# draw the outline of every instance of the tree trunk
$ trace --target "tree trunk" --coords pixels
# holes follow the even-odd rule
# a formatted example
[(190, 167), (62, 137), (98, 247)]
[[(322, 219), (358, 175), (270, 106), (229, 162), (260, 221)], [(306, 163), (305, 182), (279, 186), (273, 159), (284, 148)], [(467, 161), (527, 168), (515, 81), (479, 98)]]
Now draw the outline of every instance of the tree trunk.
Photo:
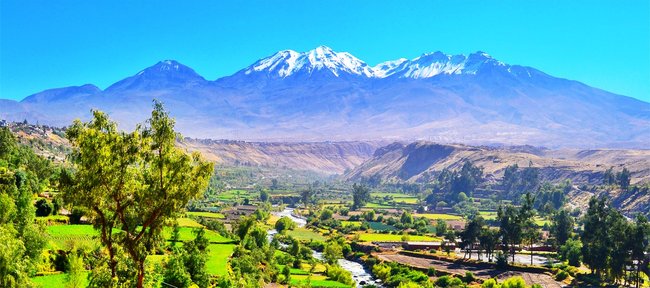
[(143, 288), (144, 269), (144, 261), (138, 261), (138, 277), (137, 288)]
[(530, 259), (531, 260), (530, 264), (533, 265), (533, 252), (532, 250), (533, 246), (532, 248), (533, 245), (531, 241), (530, 249), (529, 250), (531, 251), (529, 251), (531, 255), (529, 256), (531, 256)]

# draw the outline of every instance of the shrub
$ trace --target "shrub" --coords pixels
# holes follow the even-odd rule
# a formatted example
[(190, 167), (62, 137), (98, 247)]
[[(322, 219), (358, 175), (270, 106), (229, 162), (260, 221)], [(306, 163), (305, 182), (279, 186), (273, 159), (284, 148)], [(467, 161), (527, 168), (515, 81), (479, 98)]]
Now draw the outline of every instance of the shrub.
[(558, 281), (562, 281), (565, 280), (569, 276), (568, 272), (564, 271), (565, 270), (561, 270), (555, 275), (555, 279)]
[(498, 288), (499, 286), (499, 285), (496, 280), (491, 278), (483, 282), (481, 286), (483, 288)]
[(512, 277), (505, 280), (501, 286), (501, 288), (526, 288), (526, 284), (522, 277), (518, 276), (514, 277)]
[(476, 279), (472, 272), (468, 271), (466, 271), (465, 276), (464, 275), (463, 279), (465, 283), (470, 283), (475, 281)]
[(447, 275), (438, 278), (435, 283), (437, 287), (443, 287), (441, 288), (450, 287), (459, 287), (463, 286), (463, 283), (461, 279), (453, 277)]

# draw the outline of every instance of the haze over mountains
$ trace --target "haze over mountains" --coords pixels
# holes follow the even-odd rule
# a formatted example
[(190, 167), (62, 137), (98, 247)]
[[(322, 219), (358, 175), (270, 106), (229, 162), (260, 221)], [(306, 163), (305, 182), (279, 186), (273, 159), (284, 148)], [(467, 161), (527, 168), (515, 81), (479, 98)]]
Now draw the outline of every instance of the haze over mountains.
[(373, 67), (350, 54), (322, 46), (303, 53), (285, 49), (260, 60), (230, 76), (211, 81), (204, 78), (189, 67), (172, 60), (162, 61), (102, 90), (91, 84), (47, 90), (27, 97), (23, 101), (0, 100), (0, 118), (16, 121), (26, 119), (31, 122), (61, 126), (69, 125), (75, 118), (88, 119), (92, 107), (106, 111), (125, 128), (129, 129), (148, 116), (153, 98), (163, 101), (177, 121), (177, 128), (186, 136), (200, 138), (275, 141), (405, 140), (425, 139), (440, 142), (458, 142), (472, 144), (525, 144), (553, 147), (609, 147), (646, 148), (650, 140), (650, 103), (611, 93), (574, 81), (553, 77), (531, 67), (506, 64), (482, 52), (465, 55), (449, 55), (439, 52), (425, 54), (412, 60), (402, 59), (381, 63)]

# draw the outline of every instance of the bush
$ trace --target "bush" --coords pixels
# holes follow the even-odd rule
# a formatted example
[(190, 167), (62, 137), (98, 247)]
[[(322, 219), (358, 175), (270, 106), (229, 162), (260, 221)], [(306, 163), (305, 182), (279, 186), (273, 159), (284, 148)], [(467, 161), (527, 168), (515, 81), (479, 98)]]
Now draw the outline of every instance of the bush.
[(427, 273), (428, 276), (434, 276), (436, 275), (436, 271), (433, 267), (429, 267), (431, 268), (428, 268)]
[(562, 281), (568, 278), (569, 275), (568, 272), (564, 271), (565, 270), (560, 270), (555, 276), (555, 280), (560, 281)]
[(352, 276), (350, 272), (337, 265), (326, 265), (326, 273), (328, 277), (335, 281), (349, 285), (353, 285), (354, 283)]
[(475, 281), (476, 279), (472, 272), (468, 271), (466, 271), (464, 278), (463, 276), (463, 281), (466, 283), (470, 283)]
[(463, 286), (463, 283), (461, 279), (453, 277), (447, 275), (438, 278), (435, 283), (437, 287), (443, 287), (441, 288), (450, 287), (459, 287)]
[(514, 277), (512, 277), (505, 280), (501, 286), (501, 288), (526, 288), (526, 284), (522, 277), (518, 276)]
[(503, 268), (507, 267), (507, 255), (501, 252), (497, 252), (495, 257), (496, 261), (496, 266), (499, 268)]
[(483, 282), (481, 286), (483, 288), (498, 288), (499, 286), (499, 285), (496, 280), (491, 278)]
[(36, 211), (36, 215), (39, 216), (48, 216), (52, 213), (53, 209), (51, 204), (46, 199), (42, 198), (35, 203)]

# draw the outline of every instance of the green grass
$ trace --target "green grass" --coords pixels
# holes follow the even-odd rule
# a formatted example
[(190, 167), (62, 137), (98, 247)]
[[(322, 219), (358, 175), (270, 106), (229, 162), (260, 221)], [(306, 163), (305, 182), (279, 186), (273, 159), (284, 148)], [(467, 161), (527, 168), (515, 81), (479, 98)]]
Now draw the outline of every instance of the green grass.
[(414, 197), (412, 198), (396, 198), (393, 200), (395, 203), (408, 204), (417, 204), (419, 200), (419, 199)]
[[(397, 242), (402, 241), (403, 235), (399, 234), (391, 234), (369, 233), (358, 233), (360, 241), (367, 242), (379, 241), (380, 242), (384, 241), (389, 242)], [(408, 235), (409, 239), (408, 241), (441, 241), (441, 238), (437, 237), (417, 235)]]
[[(232, 240), (222, 236), (216, 232), (206, 229), (205, 231), (207, 239), (212, 243), (228, 243), (232, 241)], [(192, 240), (196, 237), (193, 232), (194, 228), (188, 227), (180, 227), (179, 232), (179, 241), (187, 241)], [(163, 231), (163, 237), (168, 240), (170, 240), (172, 235), (173, 227), (165, 227)]]
[(496, 220), (497, 216), (497, 212), (495, 211), (479, 211), (479, 215), (483, 217), (486, 220)]
[(423, 217), (432, 220), (440, 220), (438, 219), (445, 220), (461, 220), (462, 218), (461, 216), (448, 214), (432, 213), (427, 213), (425, 214), (414, 214), (413, 217)]
[(99, 241), (95, 238), (100, 234), (90, 225), (54, 225), (46, 227), (46, 229), (50, 239), (50, 249), (62, 249), (66, 248), (68, 242), (85, 245), (91, 245)]
[(207, 271), (212, 275), (223, 276), (227, 274), (227, 267), (230, 255), (231, 256), (236, 245), (234, 244), (213, 244), (209, 246), (209, 259), (206, 264)]
[[(61, 273), (59, 274), (54, 274), (43, 276), (38, 276), (31, 278), (32, 282), (38, 287), (45, 288), (64, 288), (66, 280), (66, 273)], [(82, 276), (84, 283), (83, 285), (86, 286), (87, 284), (86, 275)]]
[(303, 240), (307, 241), (310, 240), (321, 241), (325, 241), (326, 239), (327, 238), (318, 233), (308, 229), (302, 227), (298, 227), (293, 230), (290, 230), (286, 232), (286, 234), (295, 238), (298, 240)]
[(224, 219), (225, 217), (226, 216), (220, 213), (210, 212), (186, 212), (187, 215), (190, 216), (202, 217), (209, 218)]
[(201, 228), (204, 226), (200, 224), (194, 220), (189, 218), (178, 218), (177, 221), (179, 226), (182, 227)]
[(383, 198), (387, 196), (394, 198), (417, 198), (414, 196), (400, 193), (396, 193), (378, 192), (373, 192), (375, 193), (371, 193), (371, 197), (378, 197)]
[(340, 222), (343, 227), (349, 227), (347, 226), (355, 227), (359, 227), (361, 226), (361, 222), (359, 221), (350, 221), (344, 220)]
[(388, 205), (376, 203), (368, 203), (363, 207), (370, 208), (385, 208), (383, 209), (398, 208), (392, 205)]
[(398, 229), (393, 226), (389, 225), (379, 222), (369, 222), (369, 226), (372, 230), (381, 231), (398, 231), (396, 230)]
[[(328, 287), (347, 288), (351, 287), (351, 286), (335, 281), (331, 280), (327, 280), (327, 277), (323, 275), (312, 275), (311, 277), (310, 286), (315, 288), (320, 287)], [(299, 286), (307, 284), (307, 275), (291, 275), (291, 284), (295, 286)]]

